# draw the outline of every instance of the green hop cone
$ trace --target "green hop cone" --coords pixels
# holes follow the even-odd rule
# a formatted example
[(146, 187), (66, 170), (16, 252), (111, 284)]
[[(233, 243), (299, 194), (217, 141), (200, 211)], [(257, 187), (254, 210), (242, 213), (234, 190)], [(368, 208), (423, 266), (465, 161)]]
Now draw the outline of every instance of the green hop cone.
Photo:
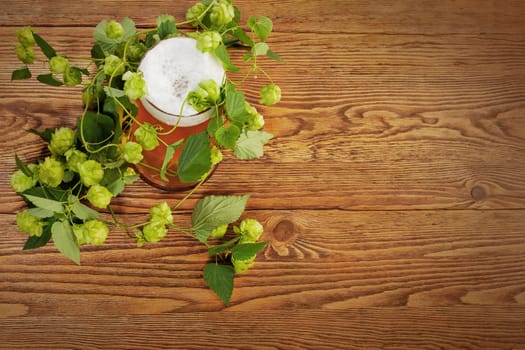
[(217, 4), (213, 6), (210, 15), (210, 20), (215, 27), (220, 27), (232, 21), (235, 15), (234, 8), (232, 4), (227, 1), (220, 0)]
[(31, 236), (35, 236), (40, 237), (43, 233), (43, 228), (47, 224), (40, 219), (30, 214), (26, 209), (22, 211), (17, 213), (16, 218), (16, 223), (18, 227), (21, 232), (27, 233)]
[(220, 88), (216, 81), (212, 79), (208, 79), (199, 83), (199, 87), (203, 89), (207, 92), (208, 97), (207, 95), (208, 101), (209, 101), (213, 103), (217, 101), (219, 99), (220, 95)]
[(124, 30), (121, 24), (119, 23), (115, 20), (110, 20), (107, 24), (105, 28), (105, 33), (108, 38), (113, 39), (117, 39), (121, 38), (124, 34)]
[(105, 209), (110, 203), (113, 196), (111, 192), (105, 187), (97, 184), (91, 186), (88, 191), (86, 197), (90, 203), (94, 206), (98, 208)]
[(257, 220), (253, 219), (244, 219), (239, 226), (234, 228), (234, 232), (241, 235), (241, 239), (238, 243), (255, 243), (260, 237), (264, 231), (264, 227)]
[(187, 10), (186, 15), (186, 20), (190, 22), (192, 26), (196, 27), (200, 23), (200, 19), (203, 14), (206, 10), (207, 7), (202, 3), (197, 3)]
[(48, 186), (53, 187), (58, 187), (63, 180), (64, 176), (64, 165), (59, 161), (54, 158), (50, 157), (46, 157), (43, 162), (38, 169), (38, 178), (40, 182)]
[(210, 108), (210, 104), (208, 100), (208, 93), (203, 89), (199, 87), (195, 90), (191, 91), (188, 95), (187, 100), (188, 104), (194, 108), (197, 112), (201, 112), (209, 108)]
[(135, 73), (128, 71), (121, 77), (125, 81), (124, 86), (124, 92), (129, 99), (133, 101), (141, 98), (147, 95), (147, 91), (146, 82), (144, 81), (142, 72)]
[(213, 51), (220, 45), (222, 41), (222, 37), (218, 32), (214, 31), (206, 31), (208, 32), (203, 32), (198, 35), (197, 39), (196, 48), (202, 52), (209, 52)]
[(219, 226), (212, 230), (209, 237), (219, 239), (223, 238), (226, 233), (228, 228), (228, 224), (224, 224), (224, 225)]
[(122, 75), (125, 71), (125, 65), (123, 61), (122, 61), (120, 57), (113, 55), (109, 55), (105, 57), (104, 64), (104, 70), (103, 68), (104, 73), (108, 76), (118, 76)]
[(157, 136), (157, 131), (152, 124), (145, 122), (135, 131), (134, 135), (136, 139), (140, 144), (143, 148), (145, 150), (149, 151), (155, 149), (159, 144)]
[(75, 141), (75, 133), (72, 129), (65, 127), (57, 128), (52, 135), (51, 140), (48, 147), (52, 154), (57, 156), (64, 155), (66, 151), (68, 151), (73, 145)]
[(27, 26), (20, 29), (16, 32), (17, 39), (19, 43), (26, 47), (30, 47), (35, 45), (35, 40), (33, 34), (33, 29), (29, 26)]
[(215, 165), (219, 163), (223, 160), (223, 155), (219, 148), (215, 146), (214, 145), (211, 149), (211, 153), (210, 160), (212, 165)]
[(98, 184), (102, 179), (104, 175), (104, 171), (101, 164), (94, 160), (88, 160), (78, 165), (78, 170), (80, 177), (82, 183), (87, 186), (92, 186)]
[(265, 124), (264, 119), (264, 118), (256, 109), (256, 108), (251, 105), (247, 103), (246, 104), (246, 109), (248, 113), (250, 116), (247, 127), (249, 131), (250, 130), (253, 131), (261, 129), (264, 125)]
[(151, 221), (143, 227), (143, 236), (146, 242), (157, 242), (159, 241), (167, 235), (167, 230), (165, 226), (165, 223), (161, 221)]
[(65, 71), (63, 76), (64, 80), (64, 84), (68, 86), (74, 86), (80, 84), (82, 81), (81, 71), (77, 68), (72, 67), (68, 66)]
[(69, 170), (79, 173), (79, 165), (87, 160), (87, 155), (84, 153), (78, 150), (71, 148), (64, 153), (64, 154), (66, 158), (66, 163)]
[(143, 149), (141, 145), (135, 142), (130, 141), (128, 142), (122, 146), (122, 153), (124, 158), (126, 162), (134, 164), (138, 164), (143, 158), (142, 151)]
[(271, 105), (275, 104), (279, 102), (281, 98), (281, 90), (279, 86), (275, 84), (272, 83), (263, 87), (260, 91), (260, 103), (266, 105)]
[(161, 222), (165, 224), (172, 224), (173, 222), (173, 216), (170, 208), (167, 202), (163, 202), (151, 208), (150, 208), (149, 212), (151, 217), (151, 221)]
[(245, 260), (238, 260), (233, 258), (233, 256), (231, 260), (234, 268), (235, 273), (241, 274), (247, 272), (251, 266), (253, 266), (255, 259), (255, 255), (253, 258)]
[(73, 225), (72, 229), (75, 236), (79, 245), (86, 244), (98, 245), (102, 245), (105, 241), (109, 233), (109, 229), (103, 222), (96, 220), (90, 220), (82, 224), (77, 224)]
[(49, 64), (49, 70), (53, 73), (58, 74), (64, 74), (69, 66), (69, 62), (65, 57), (61, 56), (55, 56), (50, 59)]
[(17, 43), (15, 47), (15, 51), (18, 58), (18, 59), (24, 63), (28, 64), (32, 64), (34, 62), (35, 56), (35, 52), (32, 46), (25, 46), (21, 43)]
[(140, 61), (141, 59), (144, 55), (147, 50), (146, 46), (140, 42), (135, 42), (128, 47), (127, 54), (127, 59), (130, 61)]
[(38, 180), (38, 178), (34, 176), (28, 176), (24, 174), (21, 170), (17, 170), (16, 172), (11, 175), (10, 182), (11, 186), (15, 192), (20, 193), (21, 193), (35, 186)]

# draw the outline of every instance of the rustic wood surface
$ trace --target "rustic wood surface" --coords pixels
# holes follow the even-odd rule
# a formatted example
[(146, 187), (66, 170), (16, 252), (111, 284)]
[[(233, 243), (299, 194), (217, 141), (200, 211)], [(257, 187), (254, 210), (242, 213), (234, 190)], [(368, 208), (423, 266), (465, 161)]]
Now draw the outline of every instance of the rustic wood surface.
[[(185, 222), (195, 201), (207, 194), (252, 194), (246, 214), (263, 221), (269, 245), (250, 272), (237, 278), (231, 307), (225, 308), (201, 279), (207, 251), (185, 237), (172, 235), (160, 243), (139, 248), (121, 232), (114, 231), (104, 247), (83, 247), (81, 267), (76, 266), (50, 246), (35, 251), (21, 251), (26, 237), (16, 231), (15, 212), (24, 207), (21, 199), (10, 189), (9, 176), (15, 169), (14, 153), (25, 161), (35, 160), (45, 151), (42, 142), (24, 129), (75, 125), (81, 109), (79, 89), (45, 87), (33, 81), (11, 82), (10, 73), (20, 66), (14, 53), (15, 31), (21, 25), (31, 25), (60, 51), (79, 56), (89, 55), (93, 27), (102, 19), (131, 16), (140, 27), (153, 26), (157, 15), (168, 11), (180, 20), (192, 1), (127, 1), (94, 0), (90, 2), (20, 0), (3, 3), (0, 8), (0, 201), (0, 348), (15, 349), (525, 349), (525, 21), (525, 2), (520, 0), (364, 1), (360, 0), (236, 1), (243, 14), (266, 15), (273, 19), (275, 32), (269, 39), (270, 46), (284, 58), (285, 64), (263, 62), (268, 72), (284, 90), (281, 104), (263, 109), (269, 131), (277, 137), (267, 146), (264, 158), (248, 163), (228, 158), (176, 216), (176, 221)], [(174, 203), (185, 194), (169, 194), (140, 182), (131, 186), (117, 202), (117, 210), (129, 223), (144, 217), (149, 207), (164, 199)], [(256, 102), (256, 85), (248, 85), (248, 99)]]

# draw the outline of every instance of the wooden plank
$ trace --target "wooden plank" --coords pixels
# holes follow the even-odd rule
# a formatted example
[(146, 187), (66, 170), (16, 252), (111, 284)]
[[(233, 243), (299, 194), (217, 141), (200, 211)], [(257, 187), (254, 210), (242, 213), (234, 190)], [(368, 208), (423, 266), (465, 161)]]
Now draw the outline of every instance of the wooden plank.
[[(302, 309), (349, 310), (372, 307), (429, 307), (470, 305), (485, 306), (505, 305), (519, 308), (525, 304), (524, 284), (525, 280), (525, 227), (524, 210), (473, 211), (408, 211), (350, 212), (333, 210), (275, 211), (249, 211), (245, 216), (257, 218), (265, 227), (264, 239), (270, 242), (249, 273), (237, 277), (230, 311), (289, 310)], [(82, 247), (82, 266), (77, 266), (58, 253), (52, 244), (36, 250), (21, 251), (27, 235), (16, 232), (13, 213), (0, 218), (5, 227), (0, 233), (0, 305), (0, 317), (18, 313), (33, 317), (51, 315), (101, 315), (116, 316), (140, 313), (190, 312), (219, 310), (225, 307), (202, 282), (202, 270), (207, 260), (206, 248), (194, 240), (173, 233), (160, 243), (137, 248), (134, 241), (118, 230), (113, 232), (104, 247)], [(137, 223), (144, 219), (144, 215), (122, 217), (126, 223)], [(176, 222), (180, 225), (188, 224), (189, 214), (176, 214)]]
[[(285, 32), (375, 33), (433, 33), (524, 33), (522, 21), (525, 12), (525, 6), (521, 0), (509, 0), (496, 3), (490, 0), (472, 1), (468, 0), (420, 1), (414, 0), (399, 2), (384, 0), (371, 2), (363, 0), (343, 0), (317, 1), (305, 0), (283, 1), (262, 0), (261, 1), (237, 0), (234, 2), (241, 10), (243, 22), (248, 15), (266, 15), (273, 19), (276, 31)], [(139, 26), (151, 26), (159, 14), (169, 13), (175, 16), (178, 21), (184, 20), (186, 9), (198, 1), (188, 0), (180, 1), (175, 4), (163, 1), (154, 0), (147, 3), (135, 0), (127, 1), (124, 7), (121, 3), (93, 0), (88, 7), (82, 2), (72, 3), (65, 0), (48, 1), (36, 0), (20, 0), (3, 7), (0, 13), (0, 21), (1, 25), (68, 26), (94, 26), (103, 19), (131, 16)]]
[(205, 348), (224, 349), (288, 349), (292, 350), (307, 349), (396, 349), (400, 350), (417, 349), (519, 349), (525, 341), (523, 330), (524, 308), (507, 306), (481, 307), (461, 306), (457, 307), (421, 308), (365, 308), (347, 312), (319, 310), (294, 310), (292, 314), (275, 311), (259, 310), (251, 312), (225, 312), (182, 313), (155, 315), (131, 315), (123, 317), (90, 316), (62, 317), (51, 316), (37, 317), (11, 317), (0, 320), (4, 339), (0, 347), (4, 349), (25, 349), (32, 348), (57, 350), (74, 348), (95, 349), (150, 348), (153, 343), (156, 349), (201, 349)]

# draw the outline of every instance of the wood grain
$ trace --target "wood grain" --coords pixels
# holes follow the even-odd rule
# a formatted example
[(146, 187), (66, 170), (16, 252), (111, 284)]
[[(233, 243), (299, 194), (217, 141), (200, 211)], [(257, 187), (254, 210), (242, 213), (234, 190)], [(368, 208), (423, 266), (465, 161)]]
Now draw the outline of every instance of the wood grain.
[[(181, 20), (192, 1), (124, 1), (93, 0), (89, 5), (65, 1), (19, 0), (0, 6), (0, 217), (0, 349), (502, 349), (525, 349), (525, 59), (525, 3), (521, 1), (423, 0), (235, 1), (243, 13), (271, 16), (275, 28), (267, 43), (286, 63), (263, 61), (264, 68), (283, 89), (282, 103), (268, 108), (259, 106), (266, 119), (266, 130), (275, 135), (261, 159), (245, 163), (228, 156), (211, 178), (174, 216), (177, 223), (186, 224), (196, 200), (207, 194), (251, 194), (246, 215), (262, 221), (269, 244), (248, 273), (237, 277), (231, 306), (227, 309), (202, 282), (202, 270), (207, 260), (206, 249), (186, 237), (170, 234), (163, 242), (139, 248), (123, 231), (113, 230), (106, 246), (82, 248), (82, 266), (76, 266), (58, 253), (52, 244), (39, 250), (21, 251), (27, 236), (17, 232), (14, 214), (24, 203), (10, 188), (9, 175), (15, 170), (14, 153), (31, 162), (47, 153), (41, 140), (24, 130), (66, 125), (74, 127), (81, 110), (79, 89), (45, 87), (34, 81), (10, 82), (11, 71), (21, 66), (14, 54), (14, 33), (19, 26), (31, 24), (61, 53), (88, 57), (93, 28), (102, 19), (131, 16), (139, 27), (150, 27), (159, 13), (168, 12)], [(149, 207), (164, 199), (174, 205), (184, 194), (159, 191), (139, 181), (117, 199), (115, 209), (126, 223), (143, 220)], [(248, 99), (256, 105), (261, 74), (257, 82), (244, 84)], [(45, 70), (44, 62), (34, 69), (35, 75)], [(232, 57), (240, 63), (240, 53)]]

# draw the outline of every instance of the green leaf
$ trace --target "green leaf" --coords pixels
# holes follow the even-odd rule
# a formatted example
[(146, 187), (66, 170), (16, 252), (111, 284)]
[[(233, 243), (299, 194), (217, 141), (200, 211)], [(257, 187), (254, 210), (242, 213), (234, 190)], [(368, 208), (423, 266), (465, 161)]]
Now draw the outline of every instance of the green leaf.
[(89, 70), (87, 68), (75, 66), (74, 65), (70, 67), (79, 71), (83, 74), (87, 76), (91, 75), (90, 74)]
[(44, 246), (48, 243), (51, 238), (52, 235), (51, 230), (51, 225), (46, 225), (43, 230), (43, 234), (39, 237), (35, 236), (30, 236), (27, 240), (23, 248), (23, 250), (35, 249)]
[(250, 17), (247, 24), (261, 41), (265, 41), (266, 39), (272, 31), (273, 27), (273, 24), (270, 18), (263, 16), (259, 16), (257, 19)]
[(208, 250), (208, 254), (210, 258), (211, 257), (228, 249), (236, 242), (240, 239), (240, 236), (238, 236), (222, 244), (212, 247), (211, 246)]
[(136, 34), (136, 27), (134, 22), (130, 17), (126, 17), (122, 19), (121, 24), (123, 28), (124, 32), (124, 33), (123, 37), (121, 41), (123, 42), (125, 41), (131, 37)]
[(33, 36), (37, 45), (39, 46), (41, 50), (48, 59), (50, 59), (56, 56), (57, 54), (55, 50), (39, 35), (37, 33), (33, 33)]
[(54, 77), (52, 73), (48, 73), (50, 74), (42, 74), (37, 76), (37, 80), (41, 82), (42, 83), (52, 86), (56, 86), (55, 87), (64, 85), (64, 83), (58, 80)]
[(156, 21), (158, 29), (157, 30), (158, 34), (161, 39), (165, 39), (167, 37), (175, 34), (178, 32), (176, 26), (173, 16), (166, 14), (164, 14), (157, 17)]
[(229, 55), (227, 49), (223, 43), (221, 43), (215, 50), (214, 52), (216, 57), (222, 62), (225, 69), (232, 72), (236, 72), (240, 69), (237, 67), (232, 63)]
[(104, 92), (105, 92), (107, 96), (117, 98), (125, 96), (125, 94), (123, 90), (110, 87), (106, 86), (105, 88), (104, 86)]
[(32, 128), (33, 129), (29, 129), (28, 131), (41, 137), (44, 141), (49, 143), (51, 140), (52, 136), (54, 132), (54, 129), (50, 128), (46, 128), (44, 131), (40, 131)]
[(211, 166), (211, 162), (210, 157), (211, 157), (210, 142), (206, 132), (204, 131), (197, 134), (191, 135), (184, 144), (179, 160), (178, 168), (177, 170), (179, 178), (181, 182), (193, 182), (198, 180), (210, 170)]
[(239, 261), (251, 259), (256, 256), (258, 252), (264, 248), (267, 244), (267, 242), (261, 242), (257, 243), (244, 243), (236, 245), (232, 250), (232, 258)]
[(66, 202), (68, 193), (67, 191), (56, 188), (33, 187), (33, 188), (26, 190), (22, 195), (29, 195), (37, 197), (45, 198), (53, 200), (60, 202)]
[(252, 53), (257, 56), (266, 55), (269, 49), (269, 47), (266, 43), (262, 42), (258, 42), (260, 43), (256, 43), (252, 48)]
[(28, 194), (24, 193), (23, 196), (33, 204), (37, 207), (45, 209), (52, 211), (56, 213), (63, 213), (64, 211), (63, 203), (61, 202)]
[(100, 214), (96, 211), (83, 204), (79, 201), (78, 197), (70, 195), (68, 201), (71, 205), (72, 203), (71, 209), (76, 216), (78, 218), (82, 220), (89, 220), (97, 218)]
[(184, 140), (185, 139), (181, 139), (176, 142), (170, 145), (166, 148), (166, 152), (161, 169), (160, 170), (160, 175), (161, 179), (167, 182), (169, 180), (166, 175), (168, 165), (177, 149), (181, 146)]
[(266, 54), (266, 56), (276, 61), (281, 62), (283, 61), (281, 57), (276, 53), (270, 50), (268, 50)]
[(93, 59), (104, 60), (105, 57), (104, 52), (102, 48), (99, 44), (94, 44), (91, 50), (91, 56)]
[(21, 161), (19, 157), (15, 154), (15, 161), (18, 168), (23, 172), (25, 176), (32, 177), (33, 175), (33, 174), (29, 168)]
[(222, 116), (217, 115), (217, 116), (212, 117), (209, 122), (207, 128), (208, 135), (214, 137), (216, 132), (218, 129), (219, 128), (224, 125), (224, 121), (222, 117)]
[(240, 41), (245, 44), (250, 45), (248, 46), (253, 46), (253, 41), (241, 27), (236, 27), (232, 34)]
[(240, 128), (234, 124), (233, 124), (228, 127), (222, 126), (216, 131), (215, 136), (217, 143), (222, 147), (230, 149), (234, 149), (240, 136), (241, 132)]
[(105, 143), (109, 142), (114, 134), (115, 124), (113, 118), (103, 114), (87, 111), (80, 119), (78, 128), (85, 142), (91, 145), (91, 147), (98, 148), (102, 147)]
[(234, 152), (237, 158), (244, 160), (252, 159), (261, 157), (263, 154), (263, 147), (273, 136), (272, 134), (262, 131), (247, 131), (246, 133), (242, 133), (239, 138)]
[(245, 195), (243, 196), (207, 196), (201, 199), (196, 205), (192, 214), (191, 221), (192, 228), (195, 230), (197, 239), (202, 242), (206, 242), (212, 230), (217, 227), (225, 224), (229, 224), (239, 219), (244, 210), (249, 196)]
[(219, 298), (223, 301), (226, 306), (229, 306), (231, 296), (233, 289), (234, 270), (232, 266), (226, 265), (221, 265), (214, 263), (208, 263), (205, 267), (203, 272), (203, 276), (205, 281), (209, 288), (213, 290)]
[(55, 247), (64, 255), (69, 258), (78, 265), (80, 265), (80, 248), (78, 243), (69, 223), (66, 221), (54, 222), (51, 228), (52, 236), (54, 243)]
[(117, 180), (111, 183), (106, 186), (108, 190), (112, 193), (113, 197), (116, 197), (125, 190), (125, 183), (123, 179), (117, 179)]
[(32, 77), (32, 75), (28, 67), (23, 67), (12, 72), (11, 79), (12, 80), (17, 80), (28, 79)]
[(40, 218), (49, 218), (54, 216), (54, 212), (50, 210), (42, 208), (36, 207), (37, 208), (33, 208), (27, 209), (27, 212), (33, 216)]
[(243, 92), (236, 90), (233, 84), (229, 83), (226, 87), (225, 91), (226, 97), (226, 114), (229, 119), (238, 122), (242, 123), (246, 122), (250, 119), (250, 115), (246, 109), (246, 100)]

